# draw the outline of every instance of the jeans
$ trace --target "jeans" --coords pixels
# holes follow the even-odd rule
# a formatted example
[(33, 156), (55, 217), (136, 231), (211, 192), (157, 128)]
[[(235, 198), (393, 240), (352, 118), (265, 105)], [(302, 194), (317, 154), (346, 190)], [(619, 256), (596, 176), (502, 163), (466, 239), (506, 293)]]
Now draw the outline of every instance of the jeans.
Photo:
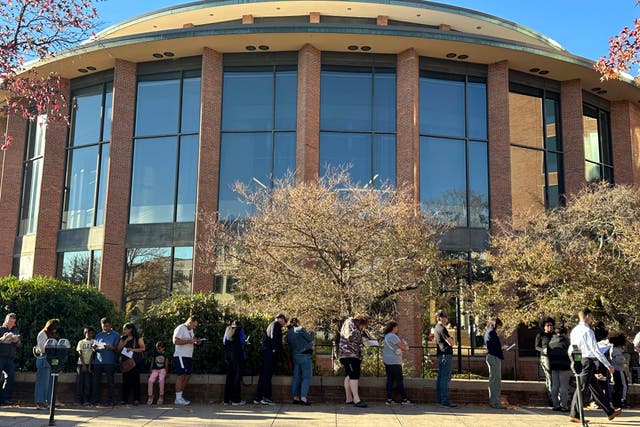
[(163, 368), (164, 369), (152, 369), (151, 373), (148, 380), (148, 396), (151, 397), (154, 395), (154, 384), (157, 378), (159, 386), (159, 396), (164, 396), (164, 391), (165, 381), (167, 370)]
[(101, 391), (100, 386), (101, 378), (103, 373), (105, 373), (107, 377), (108, 385), (108, 403), (113, 403), (114, 393), (114, 377), (116, 366), (113, 364), (94, 364), (93, 367), (92, 396), (92, 403), (96, 403), (100, 402)]
[(540, 359), (540, 365), (545, 377), (545, 384), (547, 393), (550, 395), (552, 394), (553, 381), (548, 357), (542, 356)]
[(580, 380), (580, 387), (575, 390), (571, 405), (570, 416), (576, 418), (579, 416), (579, 404), (578, 402), (579, 394), (580, 392), (584, 398), (586, 390), (589, 390), (599, 407), (605, 412), (607, 416), (611, 415), (614, 411), (609, 400), (604, 393), (595, 376), (596, 372), (596, 368), (595, 361), (589, 358), (582, 358), (582, 370), (579, 376)]
[(82, 371), (82, 365), (78, 365), (77, 368), (76, 391), (76, 402), (81, 403), (90, 403), (91, 399), (91, 392), (92, 372), (88, 370)]
[(449, 404), (449, 384), (452, 374), (452, 355), (448, 354), (444, 355), (438, 355), (438, 374), (436, 386), (436, 402), (442, 404)]
[(275, 369), (276, 359), (276, 353), (270, 350), (262, 350), (261, 354), (262, 354), (263, 363), (257, 388), (256, 400), (261, 400), (264, 398), (271, 399), (272, 393), (272, 377)]
[(52, 389), (51, 372), (51, 368), (45, 356), (41, 356), (36, 358), (36, 367), (37, 369), (35, 385), (34, 398), (35, 403), (42, 404), (50, 401)]
[(392, 399), (393, 383), (395, 382), (402, 399), (407, 399), (407, 395), (405, 391), (404, 386), (402, 368), (402, 364), (385, 364), (385, 369), (387, 377), (386, 386), (386, 391), (387, 399)]
[[(12, 390), (15, 377), (15, 367), (14, 356), (9, 357), (0, 357), (0, 385), (3, 385), (0, 388), (0, 403), (10, 402), (11, 400)], [(2, 372), (6, 373), (6, 379), (3, 378)]]
[(310, 385), (312, 374), (312, 358), (311, 354), (297, 354), (293, 356), (293, 368), (292, 391), (292, 395), (296, 397), (307, 397)]
[(488, 367), (489, 373), (489, 400), (491, 406), (501, 406), (500, 398), (501, 384), (501, 359), (496, 356), (487, 353), (486, 362)]
[(552, 370), (551, 373), (552, 378), (551, 385), (551, 397), (554, 407), (568, 408), (568, 394), (570, 379), (572, 374), (570, 370)]

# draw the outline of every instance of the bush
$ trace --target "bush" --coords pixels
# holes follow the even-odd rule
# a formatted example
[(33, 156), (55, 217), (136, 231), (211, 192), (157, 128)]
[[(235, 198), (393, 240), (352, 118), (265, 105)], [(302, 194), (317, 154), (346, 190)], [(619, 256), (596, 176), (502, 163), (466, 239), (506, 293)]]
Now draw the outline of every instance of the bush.
[(191, 295), (173, 295), (157, 304), (151, 306), (144, 314), (141, 321), (141, 327), (147, 349), (147, 356), (149, 356), (157, 341), (164, 341), (167, 345), (167, 351), (172, 355), (174, 348), (172, 341), (173, 331), (179, 324), (184, 323), (191, 314), (199, 317), (200, 323), (195, 333), (196, 337), (206, 337), (208, 340), (195, 349), (193, 358), (194, 366), (194, 373), (222, 374), (225, 370), (222, 339), (226, 326), (231, 319), (238, 319), (244, 327), (246, 335), (250, 337), (250, 343), (247, 347), (247, 356), (246, 371), (251, 374), (257, 372), (261, 363), (260, 348), (264, 332), (271, 319), (265, 317), (253, 317), (233, 316), (222, 311), (213, 293), (199, 293)]
[(79, 340), (83, 338), (83, 327), (92, 325), (98, 333), (100, 329), (100, 319), (106, 316), (111, 317), (115, 326), (121, 324), (122, 317), (116, 310), (114, 304), (95, 288), (84, 285), (75, 285), (52, 278), (38, 277), (28, 280), (20, 280), (11, 276), (0, 279), (0, 305), (3, 309), (2, 320), (7, 313), (14, 312), (18, 315), (17, 324), (22, 344), (17, 350), (17, 370), (35, 370), (35, 359), (31, 351), (36, 342), (37, 335), (49, 318), (60, 318), (61, 325), (57, 338), (68, 338), (72, 347), (64, 370), (74, 371), (77, 360), (75, 346)]

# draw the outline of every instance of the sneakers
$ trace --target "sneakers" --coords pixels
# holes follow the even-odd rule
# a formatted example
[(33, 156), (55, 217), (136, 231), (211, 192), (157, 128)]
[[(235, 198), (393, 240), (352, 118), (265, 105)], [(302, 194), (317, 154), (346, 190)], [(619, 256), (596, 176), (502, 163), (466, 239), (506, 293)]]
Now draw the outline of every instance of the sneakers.
[(612, 414), (608, 416), (608, 418), (610, 421), (612, 420), (622, 413), (622, 409), (621, 408), (616, 408)]
[(366, 408), (369, 406), (363, 401), (361, 400), (353, 404), (354, 407), (362, 408)]
[(260, 402), (260, 404), (264, 405), (268, 405), (272, 406), (277, 404), (269, 398), (263, 398)]
[(555, 407), (554, 408), (553, 406), (552, 411), (559, 412), (563, 409), (559, 406)]
[(149, 396), (147, 401), (147, 405), (152, 405), (153, 403), (153, 396)]
[(157, 401), (157, 405), (162, 405), (163, 403), (163, 397), (164, 396), (160, 395)]
[(190, 404), (191, 402), (181, 397), (182, 398), (176, 398), (174, 402), (175, 405), (186, 406)]
[(393, 405), (398, 403), (392, 399), (386, 399), (385, 404), (386, 405)]
[[(403, 405), (413, 405), (414, 403), (413, 401), (407, 398), (406, 398), (399, 402)], [(452, 407), (457, 406), (457, 405), (450, 403), (448, 406)]]
[(231, 405), (234, 406), (242, 406), (246, 404), (246, 401), (245, 400), (241, 400), (238, 402), (231, 402)]
[(258, 405), (262, 404), (261, 403), (261, 400), (255, 399), (253, 400), (253, 404)]

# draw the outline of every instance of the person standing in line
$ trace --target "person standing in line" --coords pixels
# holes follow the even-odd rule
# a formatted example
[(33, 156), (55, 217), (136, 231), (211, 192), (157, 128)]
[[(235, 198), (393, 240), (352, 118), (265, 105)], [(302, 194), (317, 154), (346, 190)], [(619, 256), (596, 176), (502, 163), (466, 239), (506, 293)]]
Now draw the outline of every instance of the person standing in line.
[(201, 344), (202, 340), (195, 337), (195, 330), (199, 323), (199, 319), (195, 316), (190, 316), (185, 323), (179, 325), (175, 328), (172, 339), (175, 346), (173, 361), (175, 372), (177, 376), (176, 385), (176, 395), (174, 404), (184, 406), (188, 405), (192, 402), (183, 398), (183, 392), (187, 385), (193, 370), (193, 365), (192, 360), (193, 356), (194, 346)]
[(363, 356), (364, 344), (362, 330), (368, 325), (369, 319), (366, 314), (360, 314), (354, 317), (350, 317), (345, 320), (340, 330), (339, 349), (339, 360), (344, 367), (346, 374), (344, 384), (346, 399), (345, 403), (361, 408), (366, 408), (368, 405), (360, 399), (359, 392), (359, 381), (361, 370), (361, 364)]
[(114, 392), (115, 384), (116, 354), (117, 348), (120, 338), (119, 334), (112, 329), (112, 324), (110, 319), (106, 317), (101, 319), (101, 323), (102, 331), (96, 335), (94, 346), (95, 356), (93, 369), (92, 386), (92, 404), (96, 405), (100, 403), (101, 391), (100, 383), (103, 372), (106, 375), (108, 384), (108, 396), (106, 406), (113, 406)]
[(292, 318), (289, 327), (286, 339), (288, 344), (293, 364), (292, 395), (293, 404), (298, 404), (309, 405), (312, 403), (308, 399), (308, 395), (312, 374), (312, 365), (313, 343), (316, 335), (314, 331), (309, 332), (302, 326), (297, 318)]
[[(545, 377), (545, 385), (548, 396), (551, 397), (552, 383), (552, 377), (548, 355), (548, 343), (554, 337), (555, 321), (552, 317), (547, 317), (543, 323), (543, 330), (535, 336), (535, 348), (539, 354), (539, 360), (541, 368)], [(553, 402), (553, 398), (549, 399)]]
[(556, 334), (551, 339), (548, 344), (548, 350), (547, 354), (552, 377), (551, 386), (551, 397), (554, 411), (568, 412), (569, 385), (571, 376), (571, 372), (570, 368), (571, 362), (567, 354), (569, 347), (569, 340), (567, 337), (567, 327), (561, 326), (555, 330)]
[(600, 387), (596, 378), (597, 366), (598, 361), (608, 369), (609, 373), (616, 371), (599, 349), (594, 332), (590, 326), (592, 319), (590, 309), (584, 309), (578, 312), (579, 324), (571, 330), (569, 354), (572, 354), (575, 349), (581, 352), (582, 368), (580, 375), (580, 387), (575, 390), (572, 401), (570, 411), (570, 422), (580, 423), (579, 412), (579, 393), (585, 394), (587, 389), (590, 391), (597, 404), (606, 414), (609, 420), (613, 420), (616, 417), (621, 414), (622, 410), (613, 408)]
[(246, 357), (245, 350), (246, 339), (244, 329), (238, 320), (233, 320), (226, 329), (223, 339), (224, 358), (226, 370), (226, 376), (224, 392), (224, 403), (239, 406), (245, 405), (247, 401), (241, 400), (242, 371)]
[(256, 396), (253, 402), (254, 404), (271, 405), (275, 405), (275, 402), (271, 399), (272, 395), (272, 377), (279, 357), (282, 353), (283, 349), (283, 343), (282, 328), (288, 320), (284, 314), (278, 314), (266, 329), (263, 339), (261, 351), (262, 361), (262, 367), (257, 387)]
[(74, 403), (78, 405), (90, 405), (91, 395), (92, 367), (94, 357), (93, 346), (95, 342), (93, 338), (95, 333), (94, 329), (90, 327), (85, 327), (83, 332), (84, 334), (84, 339), (79, 341), (76, 347), (76, 350), (78, 354), (76, 386), (76, 398)]
[(409, 347), (405, 340), (400, 339), (398, 335), (399, 327), (397, 321), (389, 321), (383, 330), (384, 337), (383, 342), (383, 347), (382, 360), (385, 366), (386, 376), (386, 399), (385, 404), (389, 405), (397, 403), (393, 399), (393, 384), (396, 383), (398, 391), (403, 399), (399, 402), (404, 405), (410, 405), (414, 403), (408, 397), (404, 387), (402, 367), (402, 351), (406, 351)]
[(154, 396), (153, 390), (156, 379), (158, 380), (159, 390), (159, 395), (157, 401), (157, 405), (162, 405), (164, 402), (164, 397), (165, 379), (168, 372), (169, 358), (169, 354), (165, 349), (166, 347), (163, 341), (158, 341), (155, 346), (155, 349), (151, 356), (150, 371), (151, 373), (148, 379), (148, 399), (147, 404), (149, 405), (153, 404)]
[(36, 340), (36, 345), (34, 352), (36, 355), (36, 369), (37, 369), (34, 393), (34, 400), (37, 409), (47, 409), (50, 400), (52, 390), (51, 371), (51, 367), (46, 357), (45, 350), (46, 341), (55, 338), (57, 331), (60, 327), (60, 323), (59, 319), (49, 319), (46, 323), (43, 328), (38, 334)]
[(484, 339), (487, 350), (486, 361), (489, 372), (489, 394), (490, 406), (496, 409), (505, 409), (500, 400), (501, 384), (501, 364), (504, 357), (503, 351), (508, 347), (506, 345), (502, 345), (496, 331), (503, 325), (502, 321), (497, 317), (490, 320), (487, 325), (487, 329), (484, 336)]
[(456, 407), (457, 405), (449, 400), (449, 384), (452, 374), (452, 358), (453, 354), (454, 338), (450, 336), (446, 327), (448, 320), (447, 314), (442, 310), (438, 310), (436, 313), (437, 324), (434, 328), (434, 340), (437, 346), (438, 372), (436, 387), (436, 400), (438, 404), (449, 407)]
[(134, 406), (139, 405), (140, 397), (140, 371), (144, 353), (146, 349), (143, 338), (139, 336), (136, 326), (132, 323), (126, 323), (123, 327), (123, 334), (118, 344), (118, 351), (121, 353), (125, 351), (131, 352), (129, 356), (121, 354), (121, 360), (133, 358), (135, 365), (131, 370), (122, 373), (122, 404), (129, 404), (129, 394), (132, 393), (132, 402)]
[(17, 347), (21, 345), (19, 332), (16, 325), (17, 317), (16, 313), (8, 313), (5, 317), (4, 321), (0, 329), (0, 386), (0, 406), (8, 406), (14, 404), (11, 400), (12, 394), (12, 390), (15, 377), (15, 356)]
[(610, 350), (610, 356), (611, 362), (615, 370), (613, 374), (613, 381), (614, 383), (612, 397), (613, 407), (628, 408), (629, 406), (626, 401), (628, 389), (628, 380), (625, 371), (626, 359), (623, 353), (627, 340), (625, 335), (621, 333), (613, 336), (609, 340), (612, 346)]

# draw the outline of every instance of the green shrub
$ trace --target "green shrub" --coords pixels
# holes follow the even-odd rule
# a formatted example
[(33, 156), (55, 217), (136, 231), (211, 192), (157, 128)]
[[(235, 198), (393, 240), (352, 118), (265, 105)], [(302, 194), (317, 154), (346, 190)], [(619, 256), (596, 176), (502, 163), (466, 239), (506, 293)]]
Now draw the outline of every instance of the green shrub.
[(2, 321), (8, 312), (17, 313), (17, 326), (20, 332), (22, 345), (17, 349), (16, 361), (18, 370), (35, 370), (35, 360), (32, 351), (37, 335), (48, 319), (59, 318), (61, 323), (57, 338), (68, 338), (72, 346), (65, 369), (73, 371), (77, 360), (75, 346), (83, 337), (83, 327), (92, 325), (98, 333), (100, 329), (100, 319), (105, 316), (113, 318), (114, 327), (121, 324), (122, 318), (115, 308), (114, 304), (95, 288), (84, 285), (75, 285), (52, 278), (38, 277), (28, 280), (20, 280), (11, 276), (0, 279), (0, 306), (3, 310)]

